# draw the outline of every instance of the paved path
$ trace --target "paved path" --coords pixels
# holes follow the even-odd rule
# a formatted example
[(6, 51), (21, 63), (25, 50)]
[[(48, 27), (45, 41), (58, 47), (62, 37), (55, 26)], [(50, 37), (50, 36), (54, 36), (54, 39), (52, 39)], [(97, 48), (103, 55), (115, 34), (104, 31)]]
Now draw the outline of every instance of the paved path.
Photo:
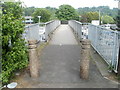
[(97, 68), (95, 64), (91, 59), (90, 64), (90, 73), (89, 80), (84, 80), (80, 79), (80, 73), (79, 75), (80, 65), (80, 52), (81, 48), (80, 47), (75, 39), (75, 38), (70, 27), (67, 25), (61, 25), (54, 33), (53, 37), (48, 46), (46, 46), (42, 52), (40, 59), (41, 66), (40, 74), (40, 78), (35, 79), (31, 79), (28, 75), (25, 75), (23, 79), (27, 81), (25, 82), (29, 82), (30, 83), (26, 85), (26, 87), (39, 88), (104, 88), (108, 87), (109, 88), (113, 88), (117, 87), (117, 84), (103, 78)]
[(72, 32), (71, 28), (67, 25), (62, 25), (58, 28), (57, 29), (54, 33), (51, 41), (50, 40), (50, 45), (77, 45), (78, 44)]

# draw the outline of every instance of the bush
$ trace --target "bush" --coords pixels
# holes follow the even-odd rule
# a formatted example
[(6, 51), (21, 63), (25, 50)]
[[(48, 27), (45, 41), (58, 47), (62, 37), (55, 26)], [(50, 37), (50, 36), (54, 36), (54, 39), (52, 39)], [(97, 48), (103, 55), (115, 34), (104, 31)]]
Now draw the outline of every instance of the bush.
[(4, 84), (8, 83), (14, 71), (21, 69), (27, 66), (28, 64), (28, 60), (27, 47), (25, 45), (24, 39), (22, 39), (22, 34), (24, 30), (24, 26), (26, 26), (21, 22), (23, 21), (22, 14), (23, 13), (22, 10), (21, 3), (17, 2), (4, 2), (6, 3), (2, 4), (2, 12), (3, 10), (2, 19), (2, 70), (1, 77), (3, 84)]

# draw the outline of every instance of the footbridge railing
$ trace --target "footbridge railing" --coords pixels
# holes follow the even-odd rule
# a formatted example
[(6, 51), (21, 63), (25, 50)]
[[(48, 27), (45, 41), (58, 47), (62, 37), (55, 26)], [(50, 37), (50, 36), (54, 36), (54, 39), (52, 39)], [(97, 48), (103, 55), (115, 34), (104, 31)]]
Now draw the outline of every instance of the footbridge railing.
[[(120, 43), (120, 32), (111, 30), (109, 29), (103, 28), (103, 27), (90, 24), (85, 24), (87, 25), (86, 29), (87, 28), (86, 32), (88, 32), (87, 34), (88, 38), (91, 42), (92, 47), (98, 52), (101, 57), (105, 60), (108, 65), (109, 65), (110, 69), (114, 70), (117, 74), (118, 70), (118, 61), (119, 57)], [(83, 27), (82, 23), (79, 22), (74, 20), (69, 20), (71, 21), (68, 21), (69, 26), (72, 28), (76, 36), (76, 38), (77, 36), (80, 42), (82, 39), (83, 33), (84, 29), (83, 31), (84, 25)]]
[(27, 41), (30, 40), (37, 40), (38, 42), (43, 40), (41, 39), (43, 38), (47, 41), (50, 37), (50, 33), (54, 31), (60, 24), (60, 21), (58, 20), (54, 20), (44, 23), (40, 23), (39, 25), (39, 23), (31, 25), (25, 27), (25, 30), (23, 34), (23, 38)]
[(40, 27), (38, 23), (37, 24), (29, 25), (30, 26), (25, 26), (25, 30), (23, 34), (23, 37), (27, 43), (28, 40), (35, 40), (40, 41), (40, 37), (39, 33)]
[(78, 21), (74, 20), (69, 20), (68, 23), (69, 25), (73, 30), (77, 38), (81, 41), (82, 37), (82, 23)]
[(51, 35), (51, 33), (55, 30), (56, 30), (57, 27), (61, 24), (60, 20), (55, 20), (45, 23), (45, 37), (46, 41), (50, 39)]
[(94, 48), (102, 57), (115, 72), (117, 72), (118, 68), (118, 58), (119, 48), (120, 44), (119, 46), (120, 38), (120, 32), (111, 30), (105, 28), (99, 27), (101, 26), (97, 26), (90, 24), (89, 23), (88, 34), (88, 39), (91, 40), (91, 44)]

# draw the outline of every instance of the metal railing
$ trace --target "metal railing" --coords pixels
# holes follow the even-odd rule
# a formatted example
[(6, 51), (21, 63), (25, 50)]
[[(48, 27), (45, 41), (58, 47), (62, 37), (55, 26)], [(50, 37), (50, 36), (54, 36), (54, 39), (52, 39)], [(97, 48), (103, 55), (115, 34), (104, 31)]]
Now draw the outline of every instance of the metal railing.
[(75, 20), (69, 20), (68, 23), (69, 25), (73, 30), (77, 38), (80, 40), (82, 39), (82, 23)]
[(99, 27), (101, 26), (97, 26), (90, 24), (89, 23), (88, 34), (88, 39), (91, 40), (91, 44), (93, 47), (102, 57), (107, 63), (108, 65), (112, 67), (115, 72), (117, 72), (118, 64), (118, 57), (119, 47), (120, 33), (117, 31), (113, 31), (105, 28)]
[[(45, 23), (37, 24), (39, 23), (31, 25), (25, 27), (25, 30), (23, 34), (23, 37), (27, 43), (28, 40), (37, 40), (38, 42), (41, 41), (42, 36), (43, 37), (45, 37), (45, 40), (48, 40), (49, 36), (50, 33), (54, 31), (52, 30), (54, 30), (60, 25), (60, 21), (58, 20), (52, 20), (54, 21), (50, 21)], [(41, 33), (41, 31), (43, 32), (45, 33)]]
[(25, 32), (24, 30), (23, 39), (24, 37), (26, 41), (31, 40), (35, 40), (40, 41), (40, 37), (39, 33), (40, 27), (38, 23), (36, 24), (30, 25), (25, 27)]
[(60, 20), (55, 20), (45, 23), (45, 38), (47, 41), (50, 37), (50, 34), (61, 24)]

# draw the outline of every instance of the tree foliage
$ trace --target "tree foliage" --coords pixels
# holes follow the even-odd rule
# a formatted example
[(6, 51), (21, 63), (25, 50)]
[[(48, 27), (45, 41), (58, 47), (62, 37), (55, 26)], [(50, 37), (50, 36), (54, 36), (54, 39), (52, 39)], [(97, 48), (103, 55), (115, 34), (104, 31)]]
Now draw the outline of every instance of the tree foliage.
[(79, 17), (76, 11), (72, 6), (68, 5), (61, 5), (57, 11), (56, 10), (56, 15), (59, 20), (72, 20), (70, 19), (78, 20), (79, 18)]
[(116, 22), (119, 29), (120, 27), (120, 10), (118, 10), (118, 14), (116, 18)]
[(53, 7), (46, 7), (46, 8), (50, 13), (51, 15), (50, 20), (58, 19), (57, 18), (56, 16), (55, 13), (57, 9)]
[(111, 17), (116, 18), (117, 14), (118, 8), (116, 8), (110, 9), (109, 6), (100, 6), (98, 7), (90, 7), (78, 8), (77, 10), (80, 15), (83, 15), (88, 12), (95, 12), (100, 10), (101, 12), (102, 17), (104, 15), (113, 16)]
[(10, 78), (14, 71), (19, 70), (17, 69), (21, 69), (27, 66), (28, 62), (28, 58), (27, 49), (25, 45), (24, 39), (22, 39), (22, 34), (24, 30), (24, 24), (21, 22), (23, 21), (22, 14), (23, 13), (22, 10), (21, 3), (17, 2), (5, 2), (2, 6), (3, 11), (2, 18), (2, 74), (0, 74), (2, 76), (2, 80), (3, 84), (8, 83), (8, 82), (10, 79)]
[(114, 19), (110, 16), (106, 15), (101, 18), (103, 22), (103, 24), (109, 24), (107, 23), (111, 24), (115, 23)]
[(83, 15), (81, 15), (80, 20), (80, 22), (87, 23), (88, 23), (87, 15), (85, 14)]
[(99, 20), (99, 16), (98, 12), (88, 12), (86, 15), (89, 23), (90, 22), (93, 20)]
[(24, 15), (27, 16), (32, 16), (32, 15), (36, 9), (35, 7), (26, 7), (28, 8), (24, 8)]
[(91, 23), (92, 20), (99, 20), (99, 16), (98, 12), (89, 12), (85, 13), (85, 14), (81, 16), (81, 22), (87, 22)]
[(33, 14), (33, 20), (35, 23), (39, 22), (38, 16), (42, 16), (41, 17), (40, 21), (42, 22), (46, 22), (50, 20), (51, 15), (49, 11), (47, 9), (43, 8), (38, 8)]
[[(75, 10), (76, 9), (72, 10), (78, 13), (79, 13), (80, 16), (82, 16), (81, 21), (84, 22), (88, 22), (92, 21), (87, 18), (89, 16), (85, 15), (89, 12), (98, 12), (100, 9), (101, 13), (101, 16), (103, 16), (107, 15), (113, 17), (115, 19), (116, 19), (116, 15), (117, 17), (117, 21), (119, 18), (117, 15), (118, 13), (116, 12), (118, 12), (118, 8), (116, 8), (110, 9), (109, 6), (101, 6), (97, 7), (89, 7), (79, 8)], [(60, 8), (57, 10), (56, 8), (52, 7), (48, 7), (44, 8), (47, 9), (50, 13), (51, 15), (50, 20), (56, 19), (56, 15), (58, 17), (63, 17), (62, 19), (64, 20), (65, 17), (66, 19), (66, 17), (63, 16), (67, 16), (67, 18), (68, 20), (69, 14), (68, 16), (66, 15), (63, 14), (67, 11), (69, 10), (62, 11), (64, 12), (62, 13), (60, 12), (59, 16), (58, 13), (58, 12)], [(28, 7), (24, 9), (25, 13), (25, 16), (32, 16), (32, 14), (38, 9), (34, 7)], [(79, 19), (77, 14), (76, 20), (78, 20)], [(66, 5), (62, 5), (60, 6), (64, 6)]]

